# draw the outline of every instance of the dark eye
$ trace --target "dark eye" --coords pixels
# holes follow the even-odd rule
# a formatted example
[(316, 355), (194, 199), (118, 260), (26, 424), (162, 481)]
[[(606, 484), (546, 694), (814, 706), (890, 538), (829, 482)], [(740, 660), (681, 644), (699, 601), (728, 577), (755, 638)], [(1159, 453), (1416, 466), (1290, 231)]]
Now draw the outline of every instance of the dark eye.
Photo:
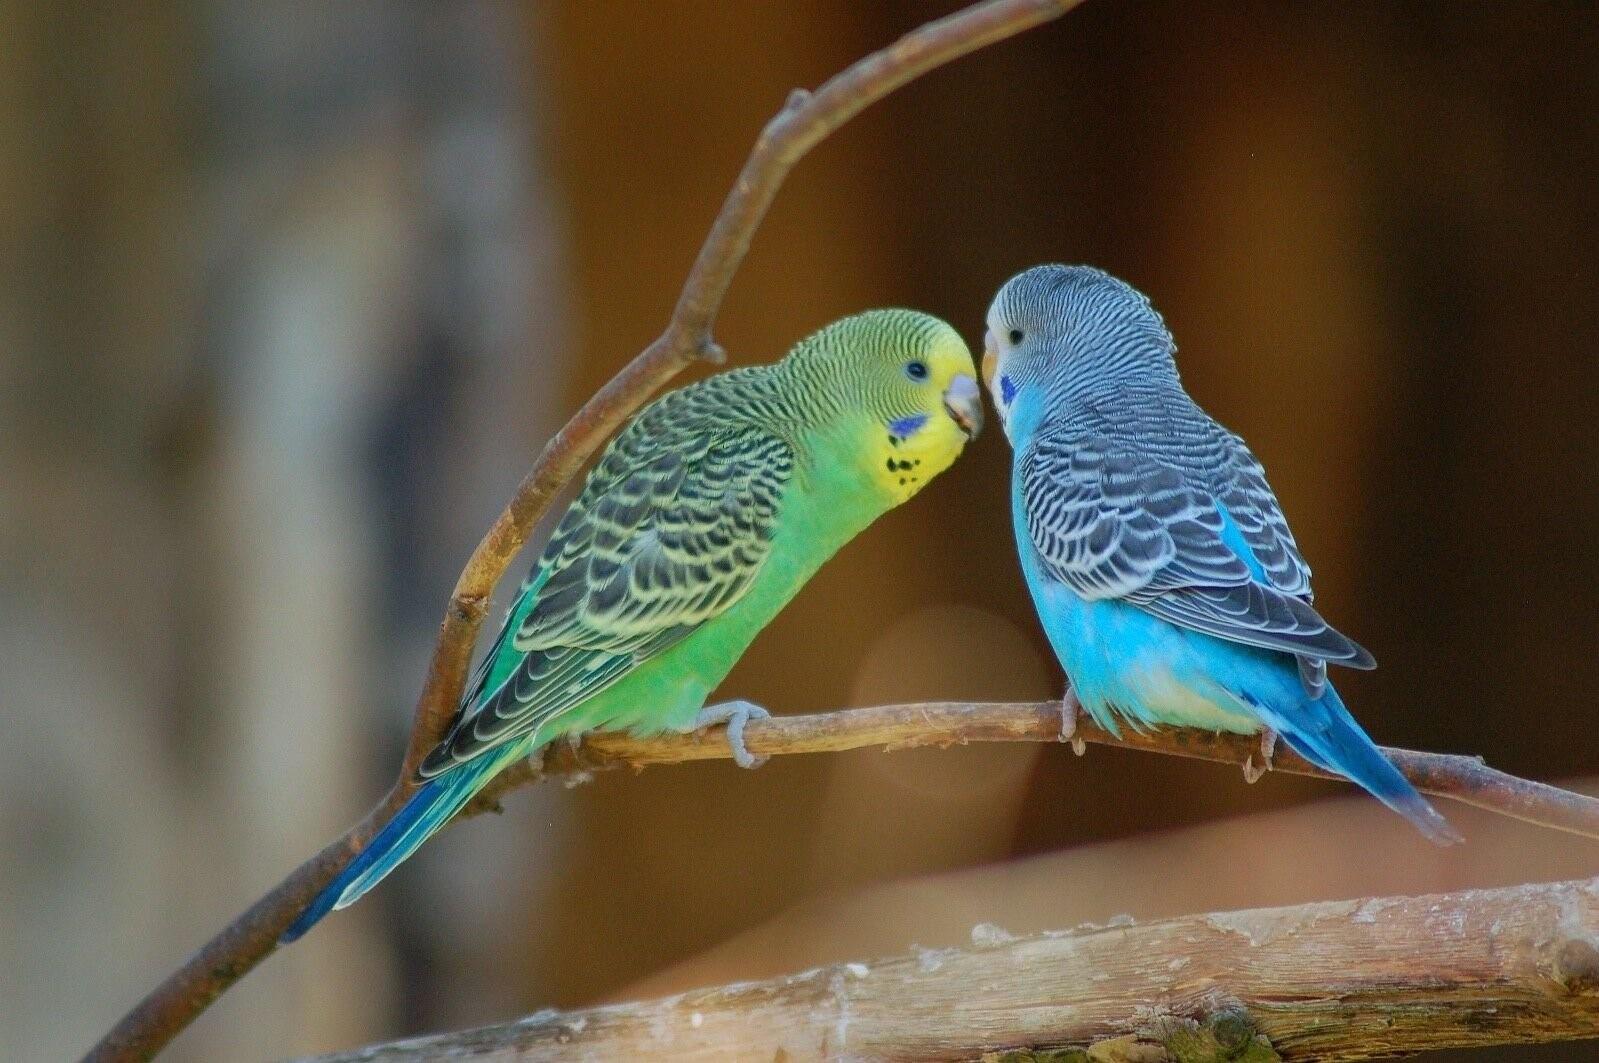
[(909, 362), (905, 366), (905, 372), (909, 378), (915, 381), (925, 381), (929, 375), (929, 370), (927, 364), (919, 360)]
[(1021, 343), (1024, 337), (1023, 331), (1017, 329), (1013, 329), (1009, 331), (1008, 338), (1011, 345), (1017, 345)]

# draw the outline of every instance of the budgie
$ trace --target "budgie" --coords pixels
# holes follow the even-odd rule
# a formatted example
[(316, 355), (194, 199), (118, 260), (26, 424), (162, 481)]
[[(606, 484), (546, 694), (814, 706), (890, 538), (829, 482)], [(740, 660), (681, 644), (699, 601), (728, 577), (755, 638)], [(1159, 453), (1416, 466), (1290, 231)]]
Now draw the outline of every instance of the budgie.
[(1241, 439), (1210, 418), (1185, 392), (1175, 364), (1175, 343), (1158, 312), (1139, 290), (1093, 267), (1046, 265), (1026, 270), (1001, 287), (988, 311), (983, 372), (1013, 451), (1011, 511), (1024, 576), (1050, 643), (1070, 679), (1063, 733), (1069, 737), (1078, 704), (1101, 726), (1115, 733), (1123, 723), (1141, 730), (1164, 724), (1262, 736), (1261, 755), (1267, 767), (1277, 736), (1312, 763), (1352, 779), (1439, 844), (1460, 840), (1455, 831), (1389, 762), (1350, 714), (1326, 675), (1328, 662), (1362, 670), (1376, 666), (1371, 654), (1328, 624), (1312, 607), (1311, 575), (1258, 461)]
[(605, 450), (548, 542), (472, 682), (450, 734), (423, 760), (420, 789), (282, 936), (292, 942), (326, 914), (359, 899), (438, 830), (501, 770), (557, 739), (595, 729), (690, 730), (724, 724), (737, 763), (757, 766), (742, 737), (745, 723), (767, 711), (744, 700), (704, 708), (705, 701), (756, 636), (830, 556), (882, 514), (906, 501), (951, 464), (982, 425), (982, 402), (972, 355), (956, 331), (936, 318), (906, 310), (875, 310), (835, 322), (801, 342), (777, 364), (730, 370), (663, 396), (637, 415)]

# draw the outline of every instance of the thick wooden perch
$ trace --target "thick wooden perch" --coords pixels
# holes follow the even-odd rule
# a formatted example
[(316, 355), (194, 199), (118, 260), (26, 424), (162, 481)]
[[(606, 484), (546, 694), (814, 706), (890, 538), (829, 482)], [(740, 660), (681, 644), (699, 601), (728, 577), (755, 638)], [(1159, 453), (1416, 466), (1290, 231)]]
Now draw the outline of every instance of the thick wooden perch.
[(791, 169), (810, 149), (866, 107), (932, 69), (1064, 14), (1083, 0), (987, 0), (914, 30), (896, 43), (853, 64), (811, 93), (797, 89), (763, 130), (702, 245), (664, 332), (589, 400), (546, 445), (507, 506), (472, 553), (450, 597), (416, 708), (407, 751), (393, 787), (358, 824), (295, 870), (205, 945), (131, 1010), (86, 1056), (96, 1062), (152, 1058), (215, 1000), (274, 950), (279, 935), (414, 792), (416, 766), (442, 737), (458, 709), (476, 639), (493, 590), (562, 487), (573, 478), (602, 443), (659, 388), (695, 360), (721, 361), (725, 356), (712, 334), (715, 317), (758, 227)]
[[(975, 928), (972, 946), (818, 969), (780, 979), (698, 990), (660, 1000), (538, 1015), (506, 1025), (381, 1045), (322, 1059), (320, 1063), (389, 1063), (425, 1059), (549, 1061), (575, 1059), (740, 1060), (869, 1058), (887, 1060), (1046, 1058), (1154, 1063), (1201, 1059), (1329, 1061), (1361, 1060), (1454, 1047), (1520, 1044), (1599, 1037), (1599, 884), (1599, 879), (1407, 898), (1370, 899), (1192, 916), (1014, 938), (993, 927)], [(1082, 1046), (1093, 1051), (1032, 1056), (1030, 1052)], [(1219, 1042), (1208, 1056), (1194, 1046)]]
[[(908, 1059), (970, 1054), (981, 1046), (1071, 1043), (1136, 1031), (1154, 1005), (1178, 1014), (1214, 1015), (1236, 997), (1290, 1059), (1353, 1059), (1401, 1048), (1591, 1036), (1598, 964), (1592, 887), (1570, 885), (1453, 897), (1461, 923), (1429, 924), (1425, 902), (1399, 901), (1247, 913), (1041, 938), (822, 971), (774, 983), (707, 991), (666, 1002), (531, 1019), (514, 1027), (372, 1050), (356, 1058), (415, 1058), (426, 1044), (459, 1056), (473, 1049), (534, 1059), (565, 1051), (574, 1040), (621, 1054), (645, 1044), (650, 1055), (769, 1058), (793, 1036), (792, 1056), (809, 1059), (828, 1049)], [(473, 648), (493, 589), (557, 494), (612, 432), (661, 386), (693, 361), (723, 359), (712, 333), (716, 314), (756, 230), (787, 174), (805, 153), (861, 110), (929, 70), (1063, 14), (1082, 0), (989, 0), (932, 23), (858, 62), (811, 93), (797, 91), (764, 129), (711, 228), (664, 332), (586, 403), (550, 441), (463, 569), (450, 598), (416, 709), (407, 752), (393, 787), (361, 822), (287, 876), (136, 1005), (88, 1054), (97, 1062), (149, 1059), (274, 949), (282, 931), (414, 792), (414, 768), (443, 735), (457, 711)], [(747, 730), (750, 748), (764, 754), (1055, 738), (1059, 728), (1055, 705), (897, 705), (759, 722)], [(1550, 826), (1599, 837), (1599, 802), (1502, 775), (1470, 759), (1390, 751), (1419, 788)], [(645, 741), (610, 734), (552, 752), (545, 770), (570, 772), (729, 755), (723, 736), (671, 736)], [(1078, 738), (1243, 764), (1256, 748), (1252, 741), (1181, 731), (1115, 738), (1083, 722)], [(534, 777), (528, 766), (503, 775), (494, 794)], [(1322, 774), (1285, 751), (1276, 767), (1305, 774)], [(490, 793), (471, 810), (492, 806)]]

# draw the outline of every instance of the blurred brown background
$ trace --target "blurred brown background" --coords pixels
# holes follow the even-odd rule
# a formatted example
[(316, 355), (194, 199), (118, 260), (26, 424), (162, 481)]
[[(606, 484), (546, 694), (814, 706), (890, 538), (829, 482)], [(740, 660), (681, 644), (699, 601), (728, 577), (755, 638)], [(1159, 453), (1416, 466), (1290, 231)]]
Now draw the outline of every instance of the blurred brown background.
[[(184, 2), (142, 10), (15, 0), (0, 6), (0, 837), (0, 1059), (74, 1055), (207, 935), (362, 811), (392, 773), (437, 616), (459, 565), (549, 431), (660, 328), (700, 239), (759, 126), (786, 96), (954, 4), (897, 2), (486, 4)], [(730, 297), (718, 334), (738, 361), (768, 360), (825, 320), (872, 305), (907, 304), (950, 317), (975, 343), (992, 289), (1037, 261), (1095, 262), (1143, 287), (1173, 326), (1190, 390), (1260, 453), (1318, 575), (1319, 603), (1381, 658), (1380, 671), (1338, 677), (1350, 704), (1381, 742), (1486, 754), (1509, 771), (1567, 780), (1599, 769), (1592, 714), (1599, 673), (1595, 266), (1599, 20), (1587, 4), (1178, 3), (1096, 0), (1059, 22), (934, 74), (869, 111), (806, 160), (782, 195)], [(267, 962), (177, 1042), (173, 1060), (261, 1059), (959, 939), (979, 919), (1022, 930), (1220, 907), (1594, 874), (1599, 846), (1447, 808), (1473, 844), (1439, 855), (1369, 801), (1263, 814), (1346, 789), (1136, 754), (1029, 747), (780, 760), (753, 774), (715, 763), (521, 792), (507, 811), (446, 832), (364, 903)], [(994, 430), (952, 472), (845, 551), (752, 648), (726, 691), (789, 712), (919, 698), (1041, 698), (1063, 684), (1030, 615), (1005, 519), (1006, 444)], [(1457, 1059), (1584, 1059), (1588, 1050), (1555, 1048)]]

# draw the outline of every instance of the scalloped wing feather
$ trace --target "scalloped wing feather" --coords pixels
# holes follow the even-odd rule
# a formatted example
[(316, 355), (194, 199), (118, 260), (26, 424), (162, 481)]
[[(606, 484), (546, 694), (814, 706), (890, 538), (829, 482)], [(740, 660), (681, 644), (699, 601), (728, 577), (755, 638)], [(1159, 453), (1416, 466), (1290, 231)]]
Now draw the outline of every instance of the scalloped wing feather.
[[(1325, 661), (1366, 669), (1375, 665), (1369, 653), (1330, 626), (1310, 605), (1309, 573), (1258, 463), (1238, 439), (1207, 420), (1215, 432), (1189, 434), (1200, 442), (1173, 459), (1154, 456), (1147, 446), (1062, 422), (1047, 427), (1027, 446), (1018, 463), (1030, 537), (1046, 571), (1087, 600), (1120, 598), (1174, 624), (1231, 641), (1294, 654), (1300, 659), (1301, 679), (1313, 695), (1325, 688)], [(1257, 564), (1254, 570), (1226, 541), (1225, 521), (1230, 518)]]
[(770, 551), (796, 458), (789, 443), (751, 423), (728, 423), (723, 405), (702, 385), (668, 395), (633, 422), (607, 450), (549, 540), (528, 587), (538, 598), (516, 627), (501, 634), (496, 651), (522, 655), (515, 669), (494, 690), (481, 690), (447, 738), (425, 761), (422, 774), (429, 777), (538, 730), (674, 645), (736, 603), (748, 592)]

